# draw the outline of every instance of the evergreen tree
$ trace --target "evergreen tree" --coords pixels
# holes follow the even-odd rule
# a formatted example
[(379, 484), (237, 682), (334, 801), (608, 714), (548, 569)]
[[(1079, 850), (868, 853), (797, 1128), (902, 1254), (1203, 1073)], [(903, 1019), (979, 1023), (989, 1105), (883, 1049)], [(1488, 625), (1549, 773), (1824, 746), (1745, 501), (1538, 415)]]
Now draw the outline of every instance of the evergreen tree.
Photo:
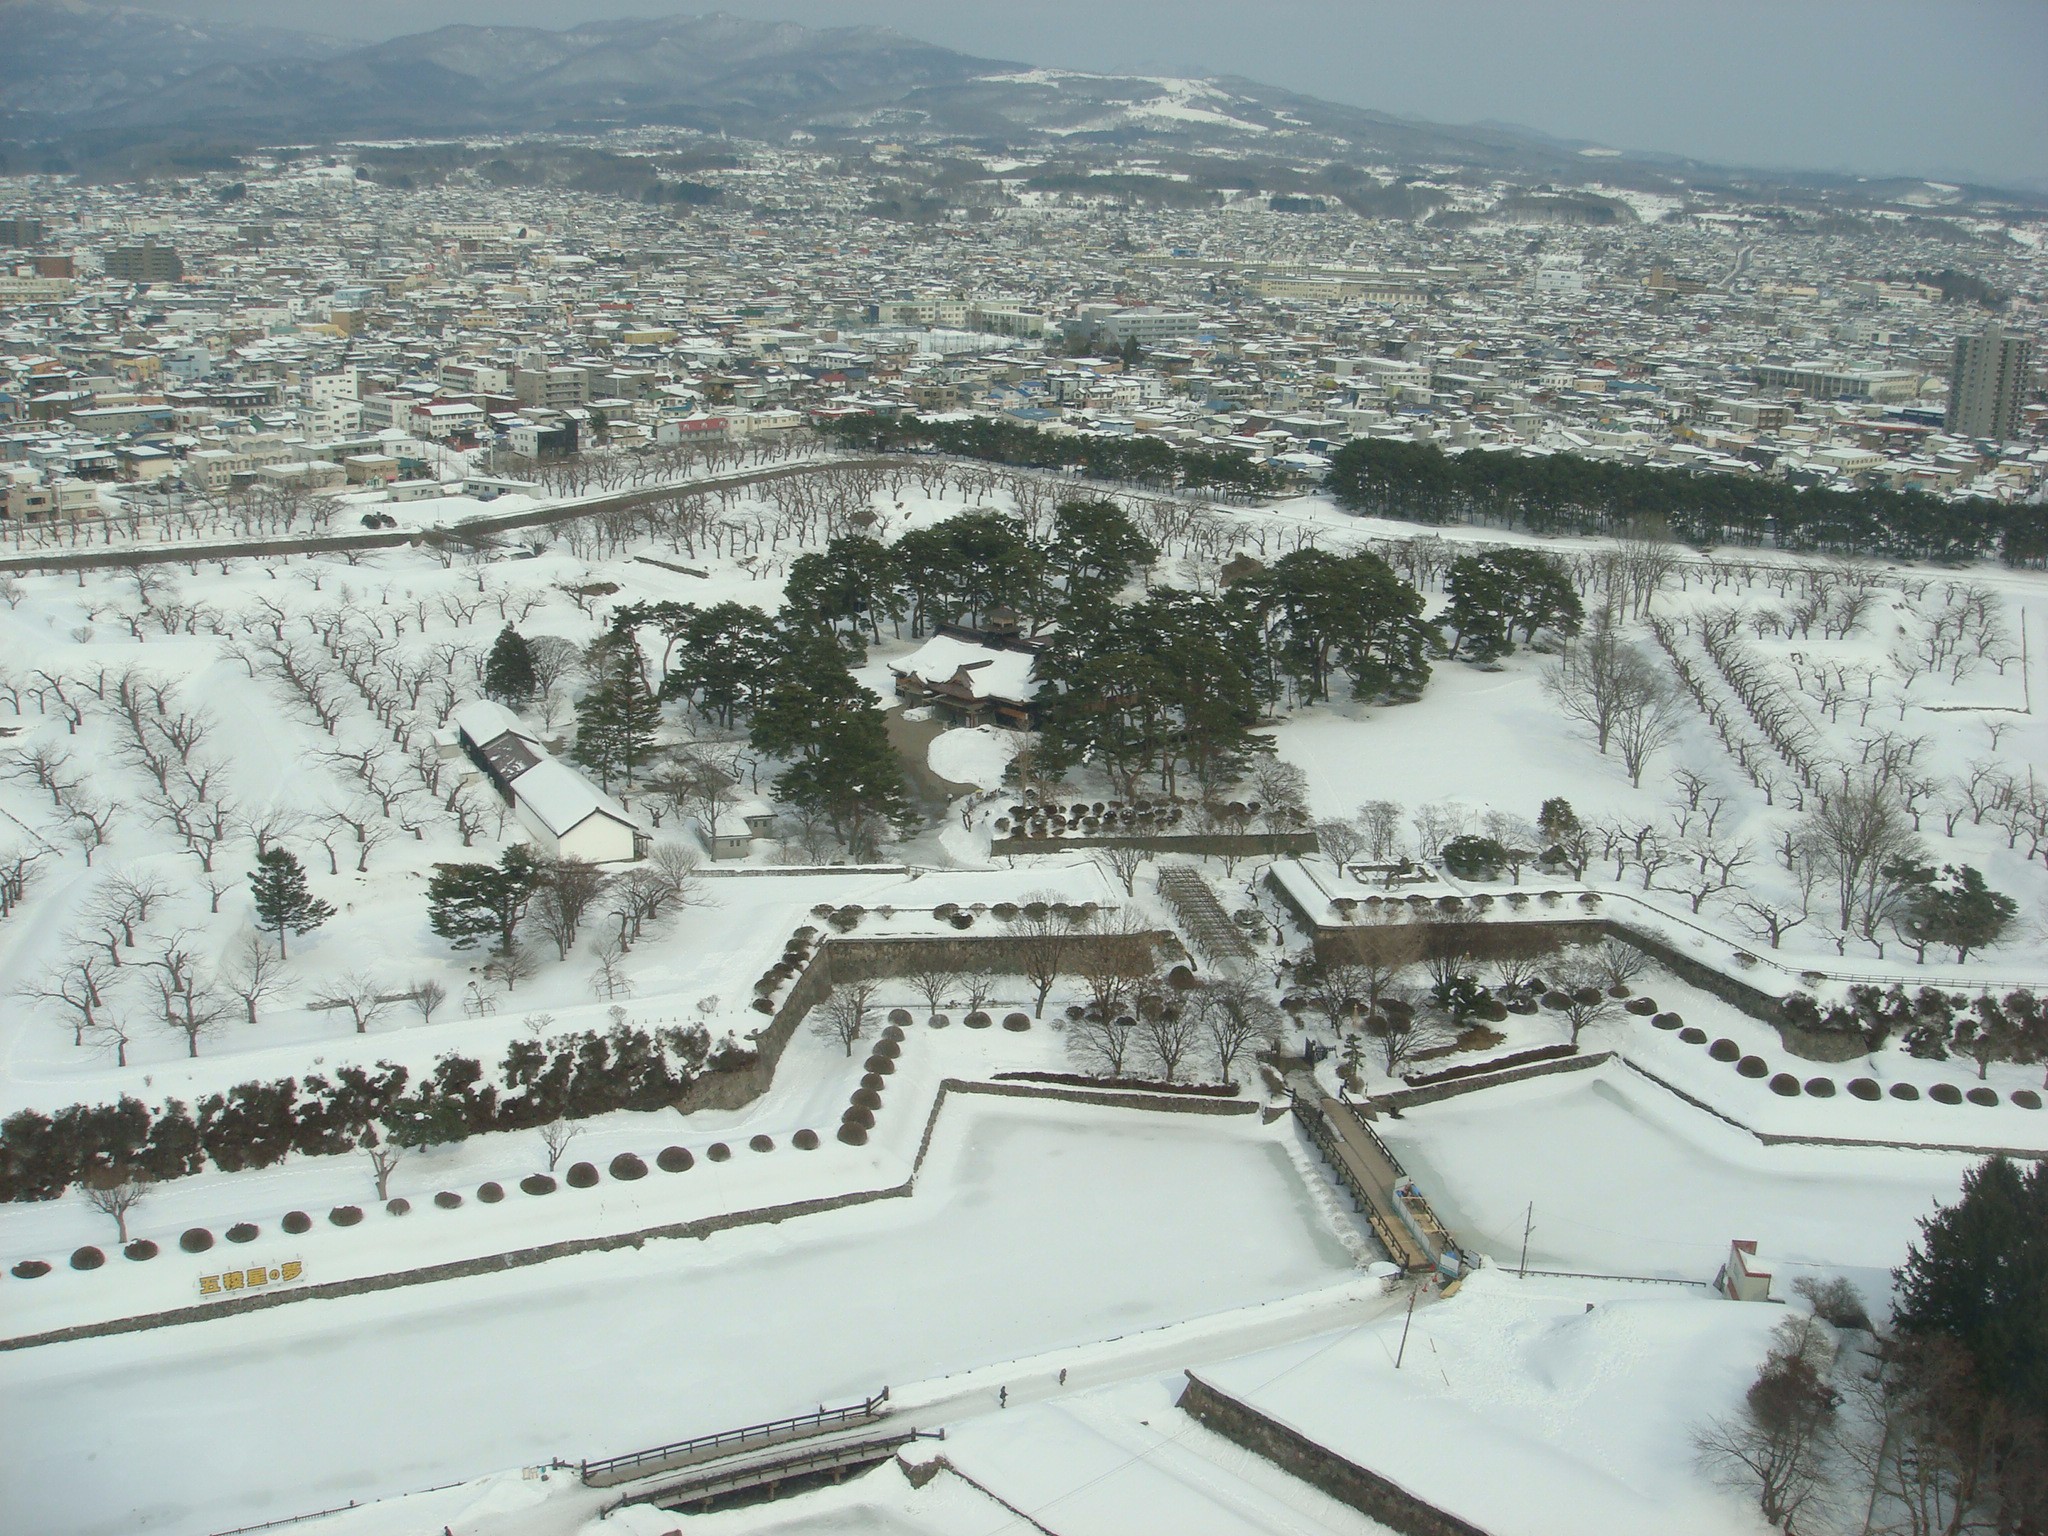
[(288, 849), (275, 844), (259, 856), (250, 883), (255, 905), (257, 926), (277, 933), (281, 957), (287, 953), (287, 933), (302, 935), (320, 926), (334, 914), (335, 908), (311, 894), (302, 865)]
[(1549, 628), (1571, 636), (1580, 630), (1584, 610), (1567, 573), (1548, 555), (1536, 550), (1501, 550), (1455, 559), (1445, 582), (1450, 599), (1445, 621), (1456, 631), (1458, 652), (1475, 660), (1492, 660), (1512, 652), (1518, 636), (1526, 644), (1538, 629)]
[(614, 636), (602, 642), (596, 680), (576, 705), (577, 734), (569, 756), (598, 776), (601, 786), (608, 791), (615, 777), (631, 785), (635, 771), (653, 757), (661, 715), (660, 701), (649, 692), (641, 676), (637, 651), (631, 638)]
[(459, 949), (471, 947), (481, 939), (493, 939), (500, 954), (512, 950), (517, 926), (546, 875), (544, 862), (525, 844), (505, 847), (496, 866), (479, 863), (438, 863), (429, 884), (430, 921), (433, 931)]
[(529, 702), (539, 690), (529, 643), (508, 623), (498, 635), (487, 657), (484, 675), (484, 690), (487, 696), (502, 703), (517, 707)]
[(2004, 1157), (1993, 1157), (1964, 1176), (1961, 1200), (1920, 1221), (1921, 1237), (1895, 1275), (1898, 1298), (1893, 1322), (1904, 1335), (1947, 1335), (1967, 1351), (1986, 1389), (2034, 1415), (2048, 1413), (2048, 1165), (2034, 1163), (2024, 1171)]

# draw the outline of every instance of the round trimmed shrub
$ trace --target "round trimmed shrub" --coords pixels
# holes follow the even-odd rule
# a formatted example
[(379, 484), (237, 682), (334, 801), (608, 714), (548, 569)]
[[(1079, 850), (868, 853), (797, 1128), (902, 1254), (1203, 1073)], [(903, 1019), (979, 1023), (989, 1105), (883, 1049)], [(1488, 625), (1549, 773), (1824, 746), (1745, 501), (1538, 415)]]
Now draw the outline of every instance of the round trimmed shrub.
[(505, 1199), (505, 1192), (501, 1184), (495, 1181), (489, 1181), (478, 1187), (477, 1196), (481, 1203), (499, 1203)]
[(2042, 1107), (2042, 1096), (2034, 1089), (2018, 1089), (2009, 1094), (2012, 1104), (2025, 1109), (2036, 1110)]
[(1865, 1077), (1851, 1079), (1846, 1085), (1847, 1092), (1853, 1097), (1864, 1102), (1876, 1102), (1882, 1098), (1882, 1089), (1875, 1080)]
[(434, 1196), (434, 1203), (438, 1208), (448, 1210), (459, 1208), (463, 1203), (463, 1197), (458, 1193), (451, 1191), (441, 1191)]
[(1609, 986), (1605, 991), (1610, 998), (1617, 1000), (1628, 999), (1632, 994), (1632, 989), (1622, 983), (1616, 983)]
[(842, 1124), (837, 1132), (837, 1139), (843, 1143), (856, 1146), (865, 1145), (868, 1139), (867, 1129), (851, 1122)]
[(1769, 1067), (1763, 1058), (1753, 1055), (1744, 1055), (1736, 1062), (1736, 1069), (1739, 1075), (1747, 1079), (1760, 1080), (1769, 1076)]
[(792, 1139), (792, 1143), (797, 1149), (806, 1151), (818, 1149), (821, 1140), (813, 1129), (804, 1128), (796, 1132)]
[(892, 1059), (882, 1056), (870, 1056), (865, 1063), (865, 1072), (885, 1076), (892, 1075), (896, 1067)]
[(157, 1256), (160, 1250), (158, 1244), (148, 1239), (137, 1239), (127, 1244), (123, 1250), (124, 1257), (132, 1261), (146, 1261)]
[(309, 1231), (312, 1225), (312, 1219), (306, 1212), (294, 1210), (286, 1213), (280, 1223), (282, 1230), (289, 1235), (301, 1235)]
[(722, 1142), (715, 1142), (706, 1149), (706, 1155), (709, 1160), (716, 1163), (728, 1160), (732, 1155), (730, 1147)]
[(1704, 1045), (1709, 1040), (1705, 1031), (1693, 1026), (1688, 1026), (1680, 1030), (1678, 1038), (1685, 1043), (1695, 1045)]
[(971, 1029), (983, 1029), (991, 1027), (993, 1020), (990, 1014), (984, 1010), (975, 1010), (965, 1015), (964, 1024)]
[(1027, 1031), (1031, 1028), (1032, 1022), (1029, 1016), (1021, 1012), (1011, 1012), (1002, 1020), (1003, 1029), (1014, 1032), (1022, 1032)]
[(600, 1181), (600, 1174), (594, 1165), (586, 1161), (580, 1161), (571, 1165), (566, 1175), (566, 1182), (570, 1188), (584, 1189), (596, 1186)]
[(1928, 1091), (1928, 1097), (1934, 1101), (1946, 1105), (1957, 1105), (1963, 1101), (1963, 1094), (1954, 1084), (1945, 1082), (1933, 1085)]
[(96, 1270), (104, 1265), (106, 1261), (104, 1252), (96, 1246), (86, 1245), (74, 1250), (69, 1259), (69, 1265), (73, 1270), (82, 1271)]
[(178, 1244), (183, 1251), (194, 1254), (206, 1252), (214, 1246), (215, 1239), (210, 1230), (202, 1227), (194, 1227), (181, 1234)]
[(1914, 1084), (1905, 1082), (1893, 1083), (1888, 1091), (1892, 1098), (1902, 1101), (1914, 1101), (1920, 1099), (1920, 1091)]
[(875, 1122), (874, 1111), (864, 1106), (851, 1104), (842, 1116), (842, 1124), (858, 1125), (864, 1129), (871, 1128)]
[(1807, 1096), (1819, 1098), (1830, 1098), (1835, 1095), (1836, 1085), (1832, 1079), (1824, 1076), (1817, 1076), (1807, 1080), (1803, 1086)]
[(871, 1055), (877, 1057), (893, 1061), (901, 1055), (901, 1046), (896, 1042), (885, 1037), (877, 1041), (872, 1050)]
[(644, 1160), (630, 1152), (622, 1152), (611, 1159), (608, 1165), (608, 1172), (613, 1179), (621, 1181), (634, 1181), (645, 1177), (649, 1170)]
[(693, 1154), (686, 1148), (672, 1145), (665, 1148), (657, 1155), (656, 1166), (664, 1172), (671, 1173), (678, 1173), (689, 1170), (694, 1164)]
[(32, 1259), (18, 1262), (11, 1267), (10, 1273), (18, 1279), (32, 1279), (47, 1275), (52, 1267), (45, 1261)]
[(1970, 1103), (1985, 1107), (1996, 1107), (1999, 1102), (1999, 1096), (1996, 1091), (1986, 1086), (1980, 1085), (1967, 1090), (1966, 1097)]
[(935, 1029), (942, 1029), (950, 1026), (951, 1021), (948, 1015), (941, 1013), (933, 1013), (927, 1020), (928, 1026)]
[(1801, 1091), (1801, 1085), (1798, 1079), (1790, 1073), (1780, 1072), (1769, 1079), (1769, 1086), (1773, 1092), (1781, 1096), (1791, 1097), (1798, 1096)]
[(774, 1014), (775, 1006), (771, 998), (767, 996), (757, 996), (752, 1000), (751, 1007), (756, 1011), (766, 1014)]
[(254, 1240), (259, 1234), (259, 1229), (255, 1224), (246, 1221), (236, 1223), (228, 1228), (225, 1234), (228, 1241), (239, 1244), (244, 1244)]
[(1677, 1013), (1668, 1011), (1655, 1014), (1651, 1021), (1653, 1026), (1661, 1030), (1671, 1031), (1680, 1029), (1683, 1025), (1682, 1016)]
[(759, 1133), (751, 1137), (748, 1144), (751, 1150), (757, 1153), (768, 1153), (774, 1150), (775, 1144), (771, 1136), (764, 1133)]
[(859, 1084), (860, 1089), (872, 1090), (878, 1095), (883, 1091), (887, 1084), (887, 1079), (877, 1073), (869, 1072), (863, 1075)]
[(395, 1197), (386, 1202), (386, 1209), (388, 1214), (394, 1216), (403, 1216), (409, 1213), (412, 1207), (410, 1201), (404, 1197)]
[(879, 1110), (882, 1101), (880, 1093), (873, 1089), (863, 1087), (855, 1091), (850, 1101), (853, 1106), (872, 1111)]
[(328, 1218), (334, 1226), (346, 1228), (359, 1224), (363, 1218), (363, 1213), (360, 1207), (352, 1205), (344, 1205), (331, 1209)]
[(1562, 1009), (1569, 1005), (1572, 1000), (1567, 993), (1552, 990), (1543, 992), (1539, 999), (1542, 1006), (1553, 1011)]
[(535, 1173), (521, 1178), (519, 1186), (522, 1192), (530, 1196), (543, 1196), (553, 1193), (557, 1187), (557, 1181), (549, 1174)]
[(1626, 1012), (1632, 1015), (1644, 1017), (1654, 1016), (1658, 1011), (1657, 1004), (1653, 998), (1643, 996), (1628, 999), (1623, 1005)]
[(912, 1016), (906, 1008), (897, 1007), (890, 1010), (887, 1016), (887, 1022), (890, 1028), (901, 1028), (909, 1026), (913, 1021)]
[(1738, 1061), (1743, 1054), (1737, 1043), (1730, 1039), (1723, 1037), (1714, 1040), (1708, 1048), (1708, 1055), (1715, 1061), (1725, 1063)]

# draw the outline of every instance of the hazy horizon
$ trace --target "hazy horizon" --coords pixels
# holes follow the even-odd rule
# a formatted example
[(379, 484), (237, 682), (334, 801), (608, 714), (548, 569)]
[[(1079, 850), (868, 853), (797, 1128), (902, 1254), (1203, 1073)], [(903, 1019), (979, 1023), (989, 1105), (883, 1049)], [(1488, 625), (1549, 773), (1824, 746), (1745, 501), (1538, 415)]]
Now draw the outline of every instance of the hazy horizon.
[(627, 0), (362, 0), (344, 10), (313, 0), (130, 0), (141, 8), (203, 20), (229, 18), (373, 41), (457, 22), (562, 28), (615, 16), (723, 13), (816, 26), (876, 24), (971, 54), (1067, 68), (1152, 74), (1238, 75), (1346, 103), (1443, 123), (1501, 122), (1626, 150), (1666, 152), (1729, 165), (1972, 181), (2048, 190), (2048, 8), (2041, 0), (1950, 0), (1939, 8), (1895, 0), (1548, 0), (1539, 8), (1490, 0), (1440, 0), (1426, 8), (1371, 0), (1269, 0), (1257, 7), (1206, 0), (1019, 0), (998, 7), (934, 0), (725, 0), (717, 5)]

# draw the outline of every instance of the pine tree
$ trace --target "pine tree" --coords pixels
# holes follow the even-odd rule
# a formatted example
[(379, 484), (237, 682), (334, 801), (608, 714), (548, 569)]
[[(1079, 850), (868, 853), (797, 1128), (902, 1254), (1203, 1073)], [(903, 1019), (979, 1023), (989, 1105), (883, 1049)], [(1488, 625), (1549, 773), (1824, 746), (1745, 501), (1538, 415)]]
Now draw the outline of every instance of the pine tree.
[(505, 848), (496, 866), (478, 863), (437, 863), (428, 890), (432, 931), (458, 948), (469, 948), (482, 938), (493, 938), (500, 953), (511, 951), (517, 926), (544, 878), (543, 864), (530, 848), (517, 844)]
[(303, 868), (294, 855), (282, 846), (274, 845), (258, 857), (256, 870), (251, 878), (258, 927), (278, 933), (281, 957), (286, 954), (286, 932), (302, 935), (322, 925), (336, 910), (329, 904), (311, 895)]
[(488, 655), (484, 676), (484, 690), (487, 696), (504, 704), (518, 706), (530, 701), (539, 688), (529, 643), (508, 623), (497, 637)]
[(629, 640), (608, 645), (595, 682), (577, 705), (577, 735), (570, 757), (596, 774), (607, 791), (616, 776), (630, 786), (636, 770), (652, 758), (662, 714), (659, 700), (647, 690), (639, 671), (638, 658)]
[(1985, 1387), (2037, 1415), (2048, 1410), (2048, 1166), (2036, 1162), (2025, 1171), (2004, 1157), (1991, 1158), (1964, 1176), (1961, 1201), (1921, 1221), (1921, 1238), (1895, 1275), (1898, 1297), (1893, 1319), (1901, 1334), (1943, 1334), (1959, 1343), (1970, 1356)]

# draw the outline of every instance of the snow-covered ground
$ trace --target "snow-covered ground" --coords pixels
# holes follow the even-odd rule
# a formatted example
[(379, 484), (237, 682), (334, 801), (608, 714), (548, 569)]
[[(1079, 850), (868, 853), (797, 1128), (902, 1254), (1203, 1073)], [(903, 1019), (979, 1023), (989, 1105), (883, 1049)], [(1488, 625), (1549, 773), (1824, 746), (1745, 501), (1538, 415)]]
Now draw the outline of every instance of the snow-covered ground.
[(1956, 1197), (1971, 1155), (1879, 1149), (1768, 1145), (1665, 1092), (1617, 1063), (1409, 1109), (1378, 1127), (1455, 1237), (1499, 1265), (1519, 1266), (1525, 1223), (1532, 1221), (1527, 1263), (1538, 1268), (1711, 1282), (1736, 1238), (1758, 1240), (1762, 1262), (1776, 1273), (1781, 1296), (1801, 1277), (1843, 1274), (1860, 1288), (1876, 1313), (1889, 1297), (1889, 1271), (1904, 1259), (1920, 1219)]
[(0, 1465), (0, 1504), (22, 1531), (204, 1532), (474, 1476), (479, 1470), (614, 1453), (865, 1396), (885, 1384), (916, 1381), (1287, 1296), (1344, 1278), (1353, 1261), (1295, 1171), (1284, 1124), (976, 1101), (973, 1113), (944, 1121), (918, 1195), (774, 1226), (573, 1259), (517, 1272), (252, 1314), (232, 1320), (0, 1354), (0, 1398), (35, 1412), (10, 1416), (9, 1454)]
[(1467, 1280), (1457, 1296), (1416, 1312), (1404, 1349), (1400, 1317), (1196, 1370), (1201, 1379), (1322, 1445), (1485, 1530), (1518, 1536), (1573, 1536), (1655, 1531), (1673, 1536), (1718, 1536), (1765, 1531), (1751, 1502), (1712, 1484), (1695, 1465), (1690, 1431), (1707, 1413), (1724, 1411), (1740, 1397), (1783, 1311), (1639, 1289), (1611, 1291), (1484, 1272)]

